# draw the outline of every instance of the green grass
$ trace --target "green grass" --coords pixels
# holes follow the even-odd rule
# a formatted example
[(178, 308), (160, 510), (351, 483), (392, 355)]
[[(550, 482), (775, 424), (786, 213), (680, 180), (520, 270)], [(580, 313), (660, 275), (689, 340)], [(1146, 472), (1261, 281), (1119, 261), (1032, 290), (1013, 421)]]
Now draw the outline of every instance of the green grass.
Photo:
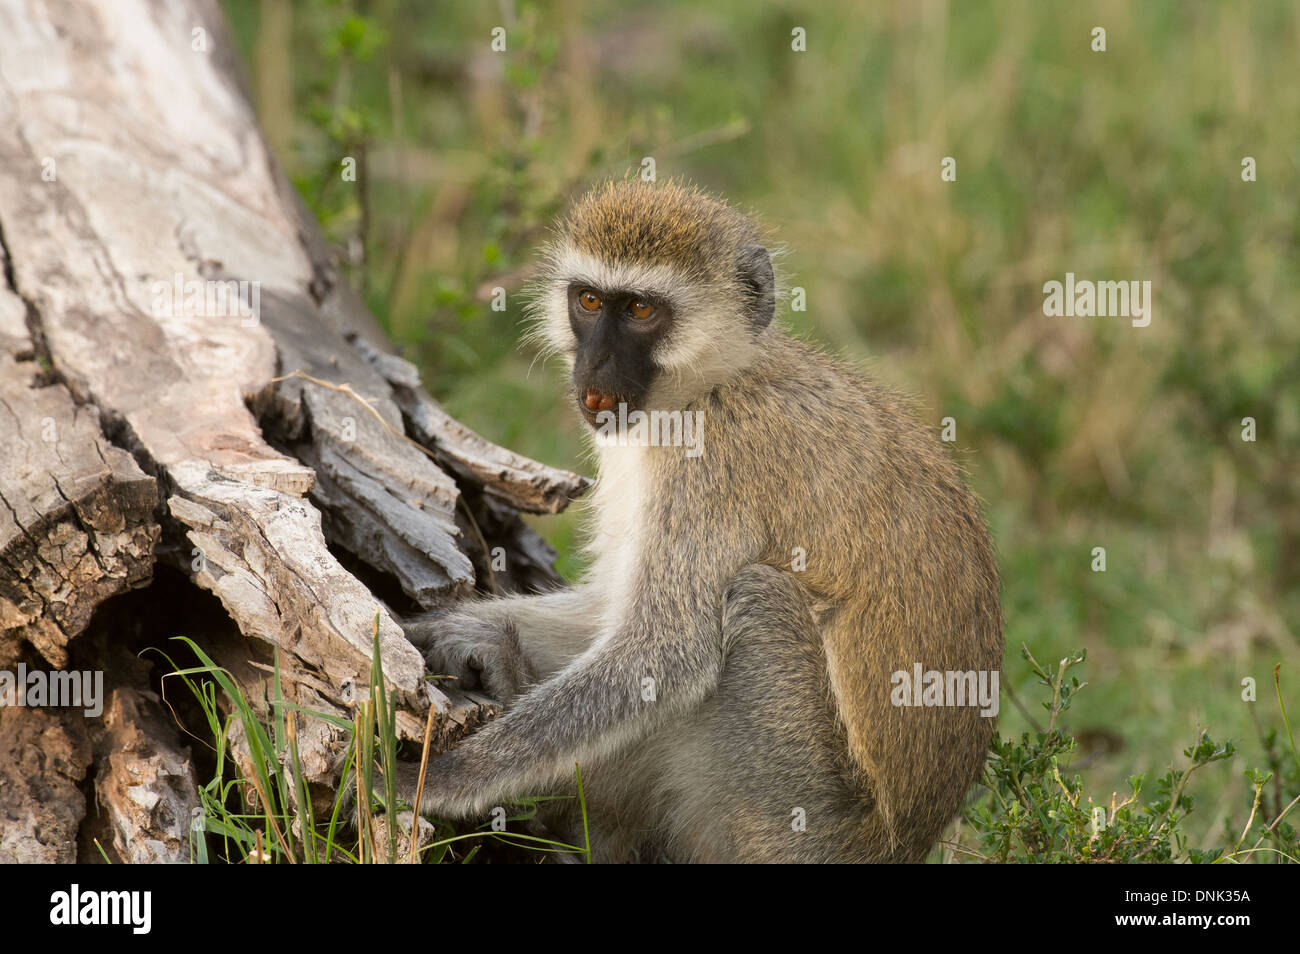
[[(300, 707), (283, 698), (278, 663), (262, 706), (249, 699), (230, 675), (188, 637), (174, 637), (194, 654), (200, 665), (181, 668), (164, 652), (157, 650), (171, 668), (167, 678), (180, 678), (200, 705), (214, 749), (215, 775), (199, 788), (200, 810), (190, 825), (191, 860), (195, 863), (292, 864), (469, 863), (487, 840), (514, 849), (514, 861), (560, 851), (590, 858), (590, 841), (579, 847), (525, 833), (518, 826), (534, 817), (544, 797), (518, 799), (516, 814), (503, 817), (516, 828), (496, 830), (490, 821), (469, 832), (449, 822), (435, 820), (432, 833), (410, 846), (410, 825), (388, 824), (387, 805), (399, 813), (412, 808), (395, 790), (400, 743), (396, 726), (396, 695), (386, 695), (375, 616), (368, 697), (359, 704), (354, 721)], [(320, 719), (346, 735), (347, 745), (338, 791), (316, 792), (303, 772), (297, 744), (299, 724)], [(586, 832), (586, 805), (579, 772), (577, 777), (578, 799)], [(421, 765), (430, 757), (430, 738), (426, 729)]]
[[(1268, 761), (1255, 724), (1281, 725), (1278, 700), (1265, 690), (1279, 661), (1293, 677), (1300, 661), (1300, 241), (1300, 85), (1290, 81), (1300, 41), (1300, 10), (1287, 0), (1234, 4), (1189, 0), (1061, 5), (990, 2), (893, 4), (817, 3), (520, 4), (510, 23), (495, 4), (295, 2), (288, 32), (263, 29), (253, 0), (226, 0), (259, 101), (284, 163), (339, 247), (366, 250), (347, 270), (393, 338), (421, 365), (428, 386), (452, 413), (489, 438), (543, 461), (590, 472), (558, 373), (519, 349), (521, 283), (545, 224), (578, 187), (656, 157), (659, 176), (687, 176), (758, 212), (783, 247), (786, 283), (807, 289), (808, 310), (783, 319), (915, 397), (928, 426), (951, 414), (959, 425), (955, 451), (985, 503), (1000, 559), (1009, 652), (1005, 682), (1024, 695), (1038, 678), (1013, 649), (1026, 643), (1040, 660), (1087, 648), (1090, 685), (1064, 726), (1096, 748), (1073, 753), (1084, 788), (1098, 803), (1126, 790), (1129, 776), (1175, 764), (1203, 727), (1237, 745), (1239, 756), (1198, 772), (1202, 806), (1183, 823), (1190, 844), (1222, 844), (1225, 827), (1244, 824), (1253, 788), (1239, 769)], [(1117, 321), (1044, 318), (1041, 285), (1070, 271), (1081, 277), (1152, 280), (1156, 312), (1148, 329)], [(564, 573), (579, 573), (574, 514), (533, 522), (561, 550)], [(339, 181), (340, 156), (366, 156), (362, 183)], [(1029, 726), (1008, 706), (1002, 733), (1017, 739)], [(493, 313), (486, 300), (494, 285), (507, 288), (509, 310)], [(489, 51), (490, 29), (507, 27), (508, 53)], [(807, 29), (808, 52), (790, 52), (790, 29)], [(1257, 159), (1258, 182), (1241, 181), (1241, 157)], [(1107, 52), (1090, 51), (1090, 30), (1107, 28)], [(957, 182), (939, 180), (942, 157), (957, 159)], [(1262, 687), (1253, 707), (1240, 698), (1245, 677)], [(1094, 546), (1107, 548), (1107, 572), (1090, 571)], [(1258, 441), (1241, 441), (1241, 418), (1257, 420)]]

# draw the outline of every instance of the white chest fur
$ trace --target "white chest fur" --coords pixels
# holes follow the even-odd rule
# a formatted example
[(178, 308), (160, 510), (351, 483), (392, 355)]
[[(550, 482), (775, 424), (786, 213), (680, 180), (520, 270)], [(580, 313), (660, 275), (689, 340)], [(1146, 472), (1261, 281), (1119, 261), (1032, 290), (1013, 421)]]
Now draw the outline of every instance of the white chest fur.
[[(631, 445), (627, 446), (602, 446), (598, 448), (600, 470), (591, 499), (595, 520), (589, 548), (593, 558), (589, 579), (598, 585), (608, 585), (616, 591), (624, 591), (636, 580), (636, 565), (642, 543), (641, 534), (650, 487), (648, 447)], [(625, 597), (606, 601), (609, 615), (619, 612), (627, 601)], [(604, 620), (603, 632), (612, 632), (622, 620), (611, 617)]]

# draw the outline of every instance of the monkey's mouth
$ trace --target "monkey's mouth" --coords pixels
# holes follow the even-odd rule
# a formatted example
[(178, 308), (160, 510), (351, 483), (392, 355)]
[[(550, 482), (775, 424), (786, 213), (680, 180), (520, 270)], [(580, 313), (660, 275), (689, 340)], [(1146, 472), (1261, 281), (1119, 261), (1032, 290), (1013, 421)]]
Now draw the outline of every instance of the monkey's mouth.
[(618, 405), (624, 401), (620, 396), (612, 392), (596, 388), (587, 388), (578, 392), (577, 397), (577, 402), (579, 409), (588, 423), (595, 425), (599, 414), (603, 412), (610, 412), (617, 413)]

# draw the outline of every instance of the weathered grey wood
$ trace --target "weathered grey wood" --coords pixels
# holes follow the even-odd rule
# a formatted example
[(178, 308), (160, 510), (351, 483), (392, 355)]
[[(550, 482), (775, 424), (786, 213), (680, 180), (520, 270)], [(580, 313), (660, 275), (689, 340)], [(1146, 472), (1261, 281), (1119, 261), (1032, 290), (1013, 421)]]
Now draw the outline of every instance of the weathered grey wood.
[(405, 437), (400, 411), (393, 402), (387, 384), (304, 295), (290, 299), (271, 289), (261, 298), (263, 323), (273, 336), (286, 377), (253, 402), (264, 429), (317, 473), (312, 499), (326, 515), (330, 537), (370, 565), (396, 576), (406, 594), (428, 609), (467, 594), (475, 582), (471, 563), (460, 548), (454, 514), (458, 497), (457, 485)]
[[(0, 667), (33, 645), (54, 667), (67, 665), (67, 645), (106, 598), (149, 581), (155, 559), (164, 559), (217, 597), (245, 640), (210, 649), (261, 715), (268, 713), (271, 660), (278, 659), (286, 702), (347, 718), (366, 694), (375, 616), (388, 691), (397, 695), (399, 736), (420, 740), (430, 706), (439, 751), (500, 710), (491, 699), (427, 682), (422, 660), (375, 592), (395, 593), (398, 611), (446, 606), (474, 589), (535, 589), (557, 584), (551, 549), (519, 519), (518, 511), (555, 512), (586, 490), (587, 481), (498, 448), (454, 421), (422, 390), (415, 368), (393, 355), (375, 320), (336, 272), (318, 228), (266, 149), (240, 82), (233, 45), (215, 0), (7, 0), (0, 10), (0, 367)], [(181, 763), (189, 763), (140, 686), (120, 687), (108, 725), (86, 730), (108, 748), (92, 778), (102, 819), (123, 858), (176, 859), (186, 834), (172, 824), (191, 802)], [(68, 784), (57, 790), (63, 807), (42, 814), (30, 788), (0, 794), (0, 809), (21, 815), (18, 857), (45, 858), (32, 819), (70, 839), (84, 808), (73, 805), (86, 766), (66, 754)], [(299, 730), (299, 752), (309, 782), (325, 790), (335, 779), (346, 735), (322, 720), (306, 720)], [(0, 711), (0, 752), (31, 768), (33, 740), (61, 723)], [(56, 441), (41, 436), (45, 421), (53, 421)], [(248, 758), (236, 732), (235, 757)], [(68, 753), (86, 741), (68, 735)]]
[(590, 488), (590, 480), (577, 474), (548, 467), (491, 443), (447, 414), (420, 385), (418, 370), (405, 359), (380, 351), (364, 339), (355, 336), (352, 342), (392, 387), (394, 399), (407, 419), (413, 437), (435, 453), (439, 461), (453, 471), (481, 485), (486, 492), (518, 510), (535, 513), (558, 513)]
[[(424, 682), (423, 662), (387, 611), (329, 552), (318, 512), (305, 498), (316, 478), (310, 467), (269, 445), (245, 398), (266, 393), (281, 370), (274, 328), (299, 332), (281, 341), (290, 362), (302, 358), (301, 310), (309, 310), (314, 270), (302, 241), (296, 205), (286, 200), (247, 103), (219, 60), (190, 46), (196, 27), (214, 52), (230, 43), (217, 9), (209, 3), (17, 3), (0, 6), (0, 127), (11, 132), (0, 136), (0, 211), (16, 289), (33, 307), (57, 371), (80, 400), (96, 405), (126, 437), (134, 454), (167, 484), (167, 518), (182, 528), (192, 549), (178, 560), (200, 585), (212, 589), (245, 633), (281, 648), (287, 666), (323, 673), (339, 705), (344, 682), (364, 685), (370, 661), (371, 620), (378, 609), (386, 678), (408, 710), (402, 729), (418, 734), (429, 702), (446, 702)], [(257, 282), (267, 322), (232, 307), (180, 307), (158, 288), (215, 276)], [(413, 480), (445, 514), (454, 500), (455, 486), (418, 454), (410, 454)], [(324, 444), (367, 476), (384, 482), (393, 472), (366, 473), (387, 449), (347, 454), (333, 439)], [(309, 396), (304, 403), (321, 413), (335, 407), (335, 397)], [(454, 582), (466, 583), (469, 563), (461, 557)], [(332, 351), (346, 360), (356, 355), (341, 339)], [(51, 97), (79, 108), (47, 109)], [(308, 753), (312, 763), (329, 764), (326, 753)], [(319, 429), (330, 432), (335, 422), (323, 413)], [(53, 181), (40, 175), (53, 159)]]
[[(376, 347), (371, 340), (356, 333), (347, 337), (363, 357), (390, 386), (409, 433), (444, 468), (458, 477), (464, 495), (456, 516), (463, 533), (458, 544), (471, 558), (478, 578), (488, 592), (537, 592), (563, 584), (554, 567), (556, 552), (520, 519), (517, 511), (540, 513), (556, 512), (587, 492), (592, 482), (581, 475), (548, 467), (493, 444), (451, 418), (420, 386), (418, 370), (407, 360)], [(505, 568), (494, 569), (494, 550), (508, 555)]]
[[(67, 665), (67, 642), (84, 630), (96, 608), (106, 599), (151, 579), (155, 547), (161, 531), (152, 514), (158, 498), (154, 479), (144, 474), (131, 457), (104, 437), (96, 407), (77, 407), (65, 386), (45, 380), (26, 322), (25, 304), (7, 287), (0, 287), (0, 667), (9, 668), (16, 662), (26, 642), (56, 668)], [(0, 267), (6, 263), (0, 247)]]

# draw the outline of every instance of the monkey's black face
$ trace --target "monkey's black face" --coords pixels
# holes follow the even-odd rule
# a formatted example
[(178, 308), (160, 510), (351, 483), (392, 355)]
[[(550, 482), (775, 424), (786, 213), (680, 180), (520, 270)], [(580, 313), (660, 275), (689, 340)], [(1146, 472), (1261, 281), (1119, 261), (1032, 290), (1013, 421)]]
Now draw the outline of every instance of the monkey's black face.
[(575, 283), (569, 287), (568, 302), (570, 322), (576, 341), (573, 381), (578, 407), (590, 425), (596, 426), (600, 411), (617, 411), (619, 403), (625, 403), (630, 411), (642, 408), (648, 392), (659, 372), (652, 356), (655, 347), (669, 331), (674, 316), (664, 301), (627, 291), (599, 289)]

